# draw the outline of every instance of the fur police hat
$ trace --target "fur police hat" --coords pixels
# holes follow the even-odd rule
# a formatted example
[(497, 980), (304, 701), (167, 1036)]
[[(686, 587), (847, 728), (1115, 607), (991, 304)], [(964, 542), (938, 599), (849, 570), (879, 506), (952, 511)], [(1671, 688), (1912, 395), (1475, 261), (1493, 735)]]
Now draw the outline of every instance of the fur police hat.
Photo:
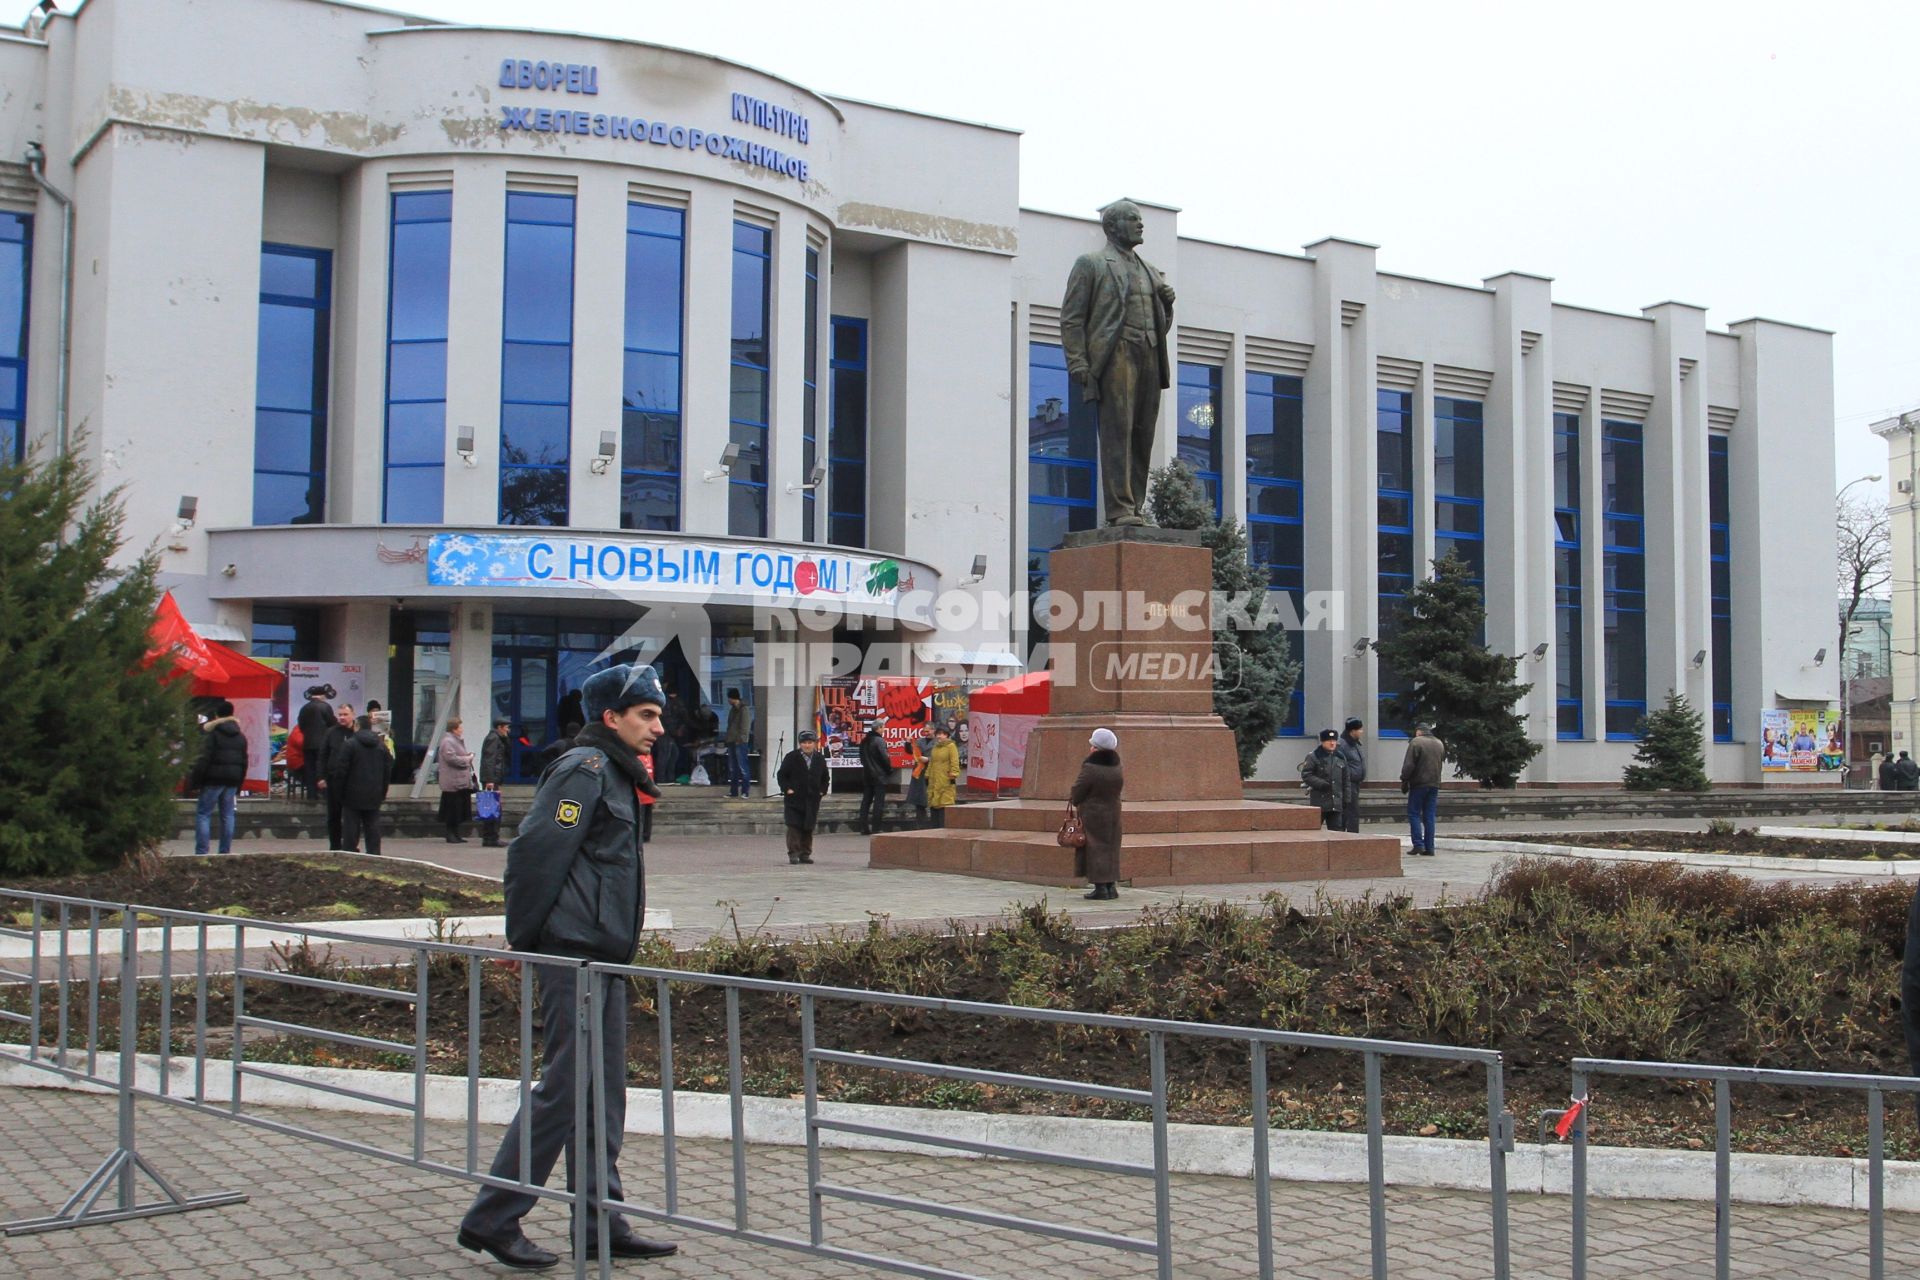
[(649, 703), (664, 708), (666, 699), (657, 674), (651, 666), (620, 664), (594, 674), (587, 679), (582, 687), (583, 708), (590, 724), (602, 724), (602, 713), (609, 711), (617, 713), (639, 703)]

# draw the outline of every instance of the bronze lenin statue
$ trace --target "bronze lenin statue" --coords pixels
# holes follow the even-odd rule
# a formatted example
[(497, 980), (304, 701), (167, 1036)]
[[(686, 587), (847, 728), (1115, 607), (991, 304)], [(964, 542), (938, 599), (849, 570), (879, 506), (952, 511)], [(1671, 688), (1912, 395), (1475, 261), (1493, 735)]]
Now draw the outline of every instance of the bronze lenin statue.
[(1143, 239), (1142, 215), (1132, 201), (1120, 200), (1100, 210), (1108, 243), (1103, 249), (1080, 256), (1071, 269), (1062, 309), (1061, 329), (1068, 374), (1080, 383), (1085, 401), (1096, 404), (1106, 524), (1120, 526), (1147, 524), (1139, 509), (1144, 505), (1162, 389), (1171, 386), (1171, 360), (1168, 337), (1175, 294), (1163, 277), (1134, 251)]

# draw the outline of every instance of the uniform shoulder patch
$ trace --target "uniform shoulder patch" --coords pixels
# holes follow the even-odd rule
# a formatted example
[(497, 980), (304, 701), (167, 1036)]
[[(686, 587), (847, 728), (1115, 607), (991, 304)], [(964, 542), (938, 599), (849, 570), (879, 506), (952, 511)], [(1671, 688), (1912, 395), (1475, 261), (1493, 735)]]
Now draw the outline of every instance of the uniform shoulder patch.
[(564, 799), (558, 802), (555, 814), (555, 824), (566, 829), (576, 827), (581, 817), (582, 807), (578, 801), (570, 799)]

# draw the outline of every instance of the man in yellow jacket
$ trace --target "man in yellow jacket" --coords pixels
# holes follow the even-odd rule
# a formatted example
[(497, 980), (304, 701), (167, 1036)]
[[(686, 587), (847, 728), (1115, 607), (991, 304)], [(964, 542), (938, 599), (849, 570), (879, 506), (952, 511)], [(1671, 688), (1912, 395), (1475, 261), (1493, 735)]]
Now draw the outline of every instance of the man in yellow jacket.
[(935, 827), (945, 827), (944, 809), (957, 801), (957, 788), (961, 775), (961, 762), (957, 744), (952, 741), (949, 727), (942, 725), (935, 729), (935, 744), (931, 752), (926, 774), (928, 801)]

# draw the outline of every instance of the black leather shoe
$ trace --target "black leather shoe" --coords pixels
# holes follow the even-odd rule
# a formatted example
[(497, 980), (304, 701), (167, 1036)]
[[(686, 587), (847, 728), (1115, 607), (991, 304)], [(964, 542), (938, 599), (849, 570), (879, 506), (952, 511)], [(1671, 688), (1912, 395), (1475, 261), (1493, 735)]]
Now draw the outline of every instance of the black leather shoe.
[(559, 1261), (558, 1255), (535, 1245), (521, 1233), (509, 1239), (490, 1239), (462, 1227), (457, 1234), (457, 1244), (468, 1250), (487, 1254), (508, 1268), (526, 1271), (543, 1271), (556, 1266)]
[[(677, 1253), (679, 1247), (673, 1243), (649, 1240), (635, 1235), (629, 1234), (612, 1238), (609, 1245), (609, 1255), (614, 1258), (650, 1259), (671, 1256)], [(591, 1261), (598, 1260), (597, 1239), (591, 1234), (584, 1258)]]

